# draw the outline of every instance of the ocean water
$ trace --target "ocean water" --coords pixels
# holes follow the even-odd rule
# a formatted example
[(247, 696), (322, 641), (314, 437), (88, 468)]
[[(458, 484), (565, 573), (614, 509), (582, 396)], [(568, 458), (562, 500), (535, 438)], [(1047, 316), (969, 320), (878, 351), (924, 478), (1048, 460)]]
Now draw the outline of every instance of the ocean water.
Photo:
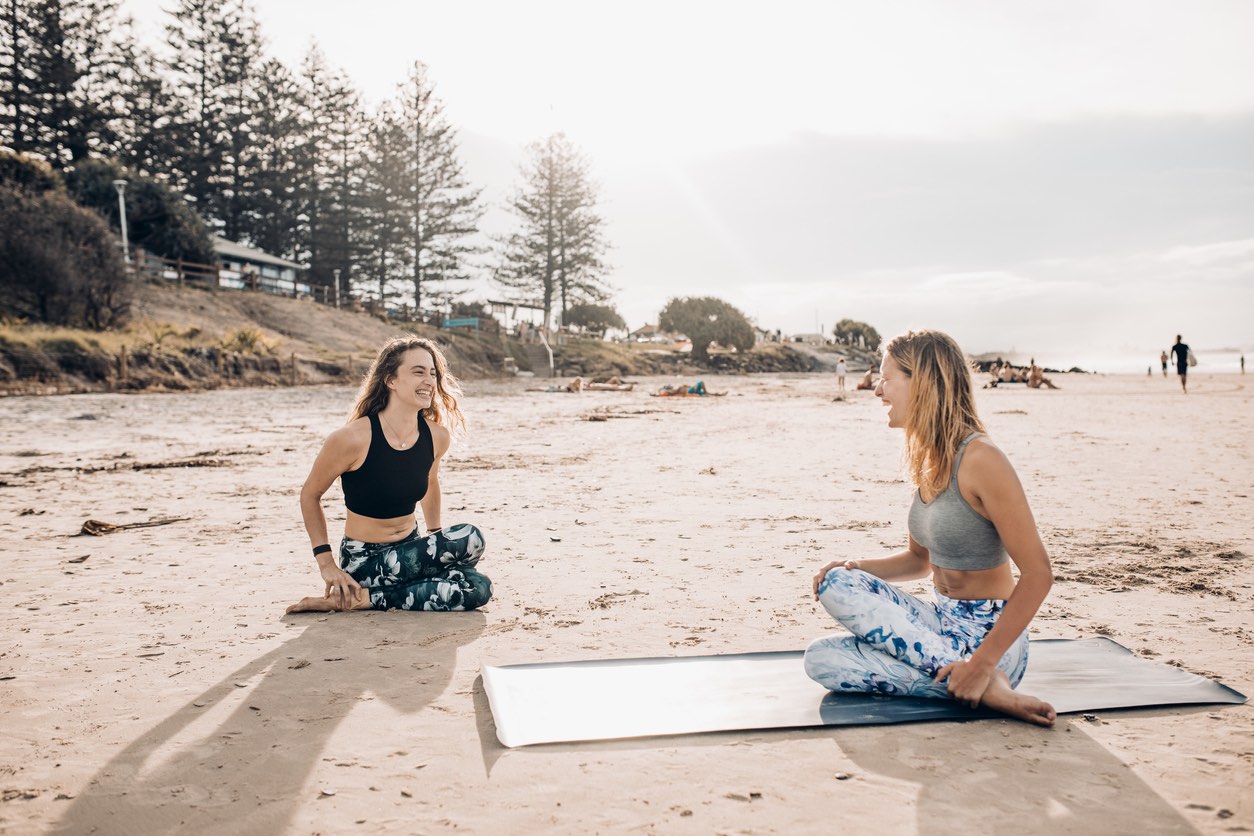
[[(988, 352), (972, 355), (979, 360), (1001, 357), (1016, 366), (1025, 366), (1034, 358), (1044, 368), (1066, 371), (1074, 367), (1089, 372), (1108, 374), (1144, 374), (1148, 368), (1161, 375), (1160, 349), (1087, 349), (1050, 351), (1044, 350), (1030, 354), (1022, 351)], [(1254, 349), (1226, 348), (1207, 349), (1194, 346), (1193, 351), (1198, 360), (1194, 373), (1240, 373), (1240, 355), (1245, 354), (1250, 373), (1254, 375)], [(1174, 360), (1169, 358), (1169, 369), (1174, 375)]]
[[(1158, 350), (1149, 349), (1144, 351), (1127, 350), (1106, 352), (1078, 353), (1074, 362), (1060, 359), (1057, 363), (1047, 356), (1038, 358), (1038, 362), (1054, 368), (1065, 369), (1077, 366), (1087, 371), (1103, 373), (1143, 373), (1148, 369), (1161, 375), (1161, 367)], [(1241, 348), (1207, 348), (1192, 347), (1199, 364), (1191, 370), (1196, 373), (1240, 373)], [(1254, 348), (1244, 351), (1249, 372), (1254, 374)], [(1168, 366), (1169, 372), (1174, 374), (1174, 359), (1169, 357)]]

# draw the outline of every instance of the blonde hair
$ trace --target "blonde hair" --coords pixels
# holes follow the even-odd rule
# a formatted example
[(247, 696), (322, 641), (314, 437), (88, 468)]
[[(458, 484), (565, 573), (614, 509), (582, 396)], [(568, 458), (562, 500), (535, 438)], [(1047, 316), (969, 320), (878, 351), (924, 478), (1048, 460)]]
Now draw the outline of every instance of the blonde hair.
[(905, 333), (890, 340), (883, 349), (910, 380), (910, 393), (905, 426), (906, 439), (905, 456), (912, 480), (926, 501), (945, 491), (951, 477), (958, 449), (962, 441), (973, 432), (984, 433), (984, 427), (976, 413), (971, 368), (963, 352), (950, 336), (935, 330), (925, 329)]
[(462, 392), (459, 382), (449, 370), (445, 356), (437, 344), (429, 339), (411, 335), (392, 339), (383, 346), (363, 379), (350, 420), (377, 413), (387, 405), (391, 394), (386, 385), (397, 373), (404, 355), (412, 349), (422, 349), (430, 353), (435, 365), (436, 384), (431, 406), (422, 410), (424, 418), (453, 430), (465, 430), (465, 419), (457, 401)]

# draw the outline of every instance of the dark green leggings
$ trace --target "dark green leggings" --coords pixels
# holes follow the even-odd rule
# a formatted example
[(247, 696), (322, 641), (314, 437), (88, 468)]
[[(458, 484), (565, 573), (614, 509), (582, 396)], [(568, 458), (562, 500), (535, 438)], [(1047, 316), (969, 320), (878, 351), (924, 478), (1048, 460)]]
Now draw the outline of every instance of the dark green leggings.
[(475, 610), (487, 603), (492, 593), (491, 580), (474, 570), (484, 551), (484, 539), (481, 531), (471, 524), (458, 524), (421, 537), (416, 530), (401, 541), (389, 543), (371, 543), (345, 538), (340, 547), (339, 566), (369, 592), (371, 608), (381, 610), (394, 609), (437, 611)]

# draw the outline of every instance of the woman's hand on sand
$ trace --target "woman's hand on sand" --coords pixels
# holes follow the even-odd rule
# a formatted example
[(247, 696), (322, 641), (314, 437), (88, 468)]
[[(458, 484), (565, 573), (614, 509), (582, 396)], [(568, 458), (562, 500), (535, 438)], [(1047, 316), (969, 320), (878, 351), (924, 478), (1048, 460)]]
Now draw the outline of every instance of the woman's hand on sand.
[(326, 584), (326, 589), (324, 596), (332, 605), (334, 609), (344, 611), (352, 608), (357, 600), (361, 587), (353, 578), (341, 569), (332, 565), (321, 567), (321, 574)]
[(813, 578), (813, 594), (816, 601), (819, 599), (819, 586), (830, 570), (838, 568), (851, 569), (859, 569), (861, 564), (857, 561), (843, 560), (837, 560), (831, 562), (823, 567)]
[(978, 707), (991, 683), (995, 667), (968, 659), (964, 659), (944, 666), (936, 673), (935, 680), (941, 682), (948, 678), (947, 691), (956, 700), (971, 708)]

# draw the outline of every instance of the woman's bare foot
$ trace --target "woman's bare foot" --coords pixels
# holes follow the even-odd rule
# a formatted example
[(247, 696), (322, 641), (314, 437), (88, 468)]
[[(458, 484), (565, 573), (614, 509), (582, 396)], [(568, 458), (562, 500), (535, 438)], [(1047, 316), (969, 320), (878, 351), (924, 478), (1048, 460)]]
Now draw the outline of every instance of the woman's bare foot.
[[(310, 612), (329, 612), (340, 611), (333, 603), (331, 599), (323, 596), (312, 596), (304, 598), (299, 602), (288, 607), (285, 613)], [(370, 609), (369, 593), (364, 589), (358, 589), (349, 610)]]
[(1056, 713), (1051, 705), (1033, 696), (1016, 692), (1010, 685), (1006, 673), (995, 669), (993, 677), (981, 700), (981, 705), (1031, 723), (1048, 727), (1054, 724)]

